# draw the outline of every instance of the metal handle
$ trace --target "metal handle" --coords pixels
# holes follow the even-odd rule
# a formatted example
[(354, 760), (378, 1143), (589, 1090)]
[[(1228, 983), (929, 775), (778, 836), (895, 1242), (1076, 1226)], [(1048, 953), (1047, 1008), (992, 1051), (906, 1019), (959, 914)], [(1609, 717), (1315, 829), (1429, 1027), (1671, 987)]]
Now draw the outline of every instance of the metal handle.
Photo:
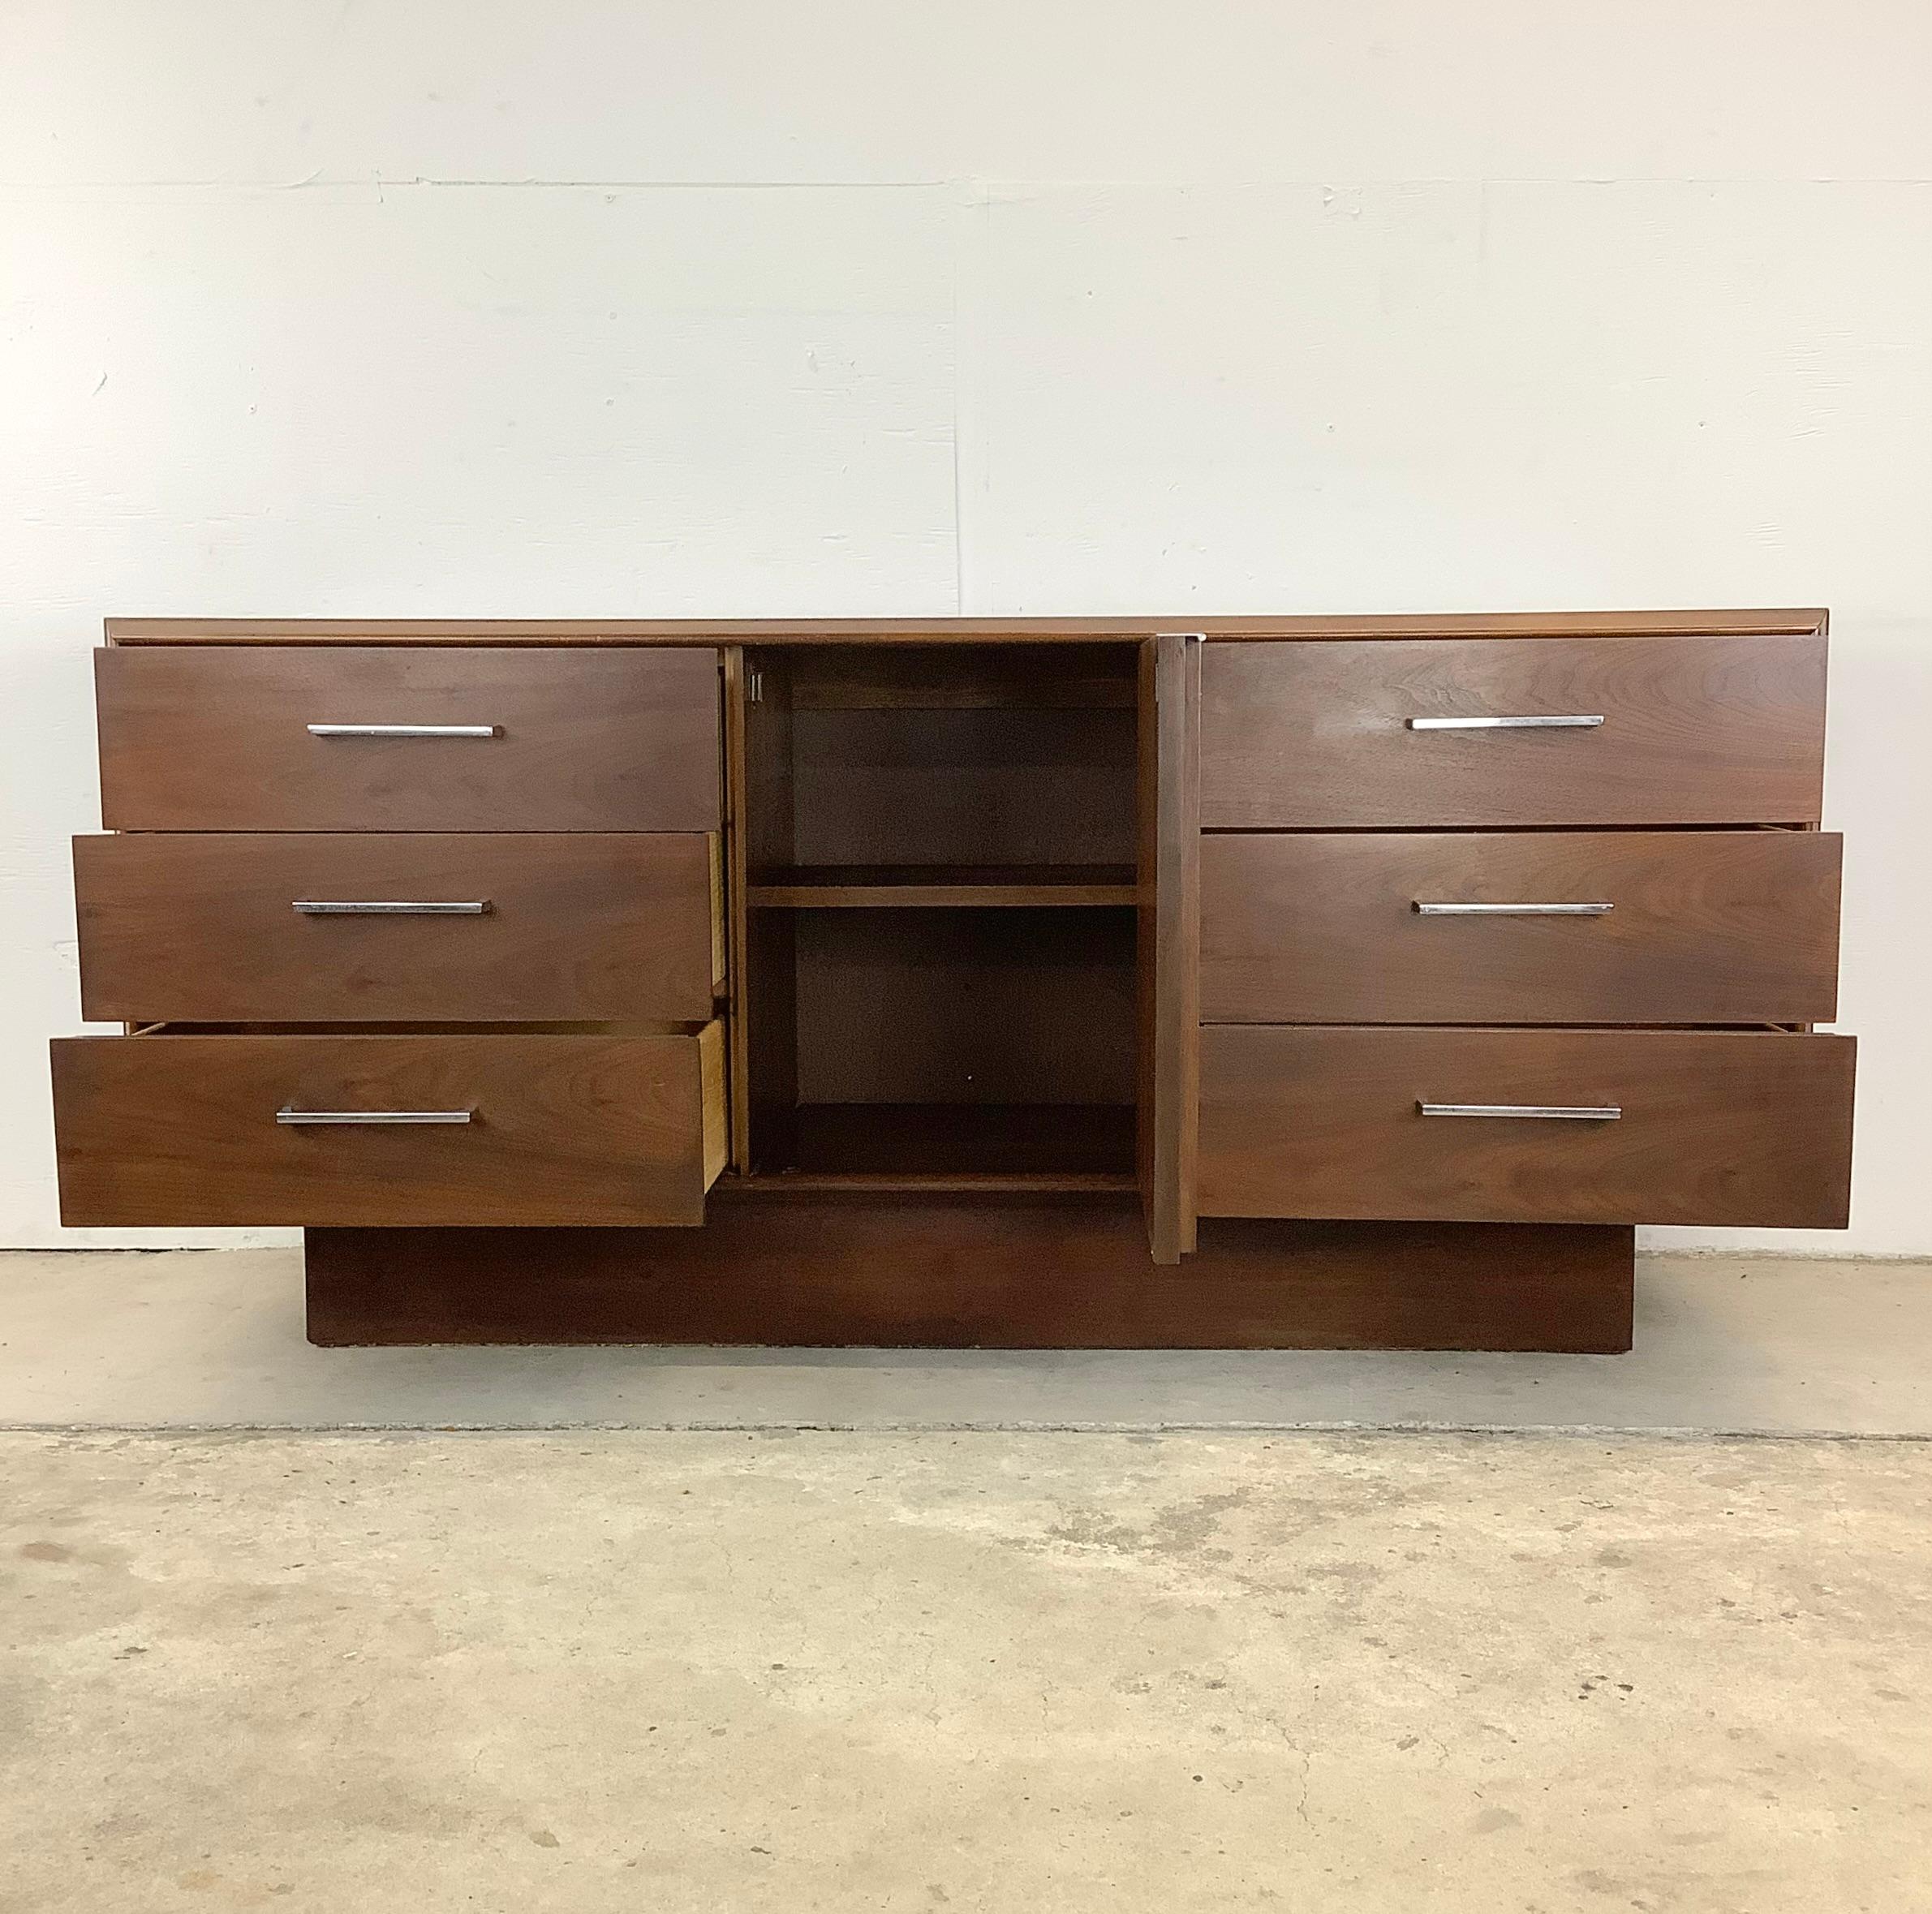
[(300, 899), (292, 901), (292, 909), (299, 914), (312, 916), (480, 916), (492, 910), (491, 900), (450, 901), (345, 901)]
[(1465, 717), (1410, 717), (1405, 720), (1407, 728), (1417, 731), (1477, 729), (1580, 729), (1600, 727), (1606, 722), (1603, 715), (1537, 715)]
[(1619, 1106), (1530, 1106), (1447, 1103), (1436, 1103), (1418, 1101), (1417, 1106), (1419, 1114), (1426, 1116), (1608, 1121), (1620, 1119), (1623, 1112)]
[(1610, 914), (1615, 906), (1608, 901), (1474, 903), (1415, 901), (1412, 907), (1418, 914), (1426, 916), (1474, 916), (1525, 915), (1597, 917)]
[(489, 738), (501, 735), (502, 727), (493, 725), (439, 725), (310, 723), (305, 728), (311, 735), (319, 738)]
[(286, 1126), (332, 1125), (468, 1125), (476, 1114), (473, 1110), (436, 1111), (307, 1111), (285, 1108), (276, 1112), (276, 1123)]

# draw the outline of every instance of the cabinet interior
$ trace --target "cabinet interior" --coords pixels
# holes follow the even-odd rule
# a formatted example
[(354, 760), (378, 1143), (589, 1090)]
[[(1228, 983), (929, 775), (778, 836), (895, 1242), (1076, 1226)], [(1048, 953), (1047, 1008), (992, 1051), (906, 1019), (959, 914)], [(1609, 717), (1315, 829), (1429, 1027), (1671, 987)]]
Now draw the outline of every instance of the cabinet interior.
[(835, 646), (747, 650), (741, 682), (746, 944), (741, 987), (751, 1171), (755, 1178), (1127, 1182), (1134, 1168), (1136, 1043), (1134, 883), (1138, 703), (1135, 647), (1128, 643), (1005, 647)]

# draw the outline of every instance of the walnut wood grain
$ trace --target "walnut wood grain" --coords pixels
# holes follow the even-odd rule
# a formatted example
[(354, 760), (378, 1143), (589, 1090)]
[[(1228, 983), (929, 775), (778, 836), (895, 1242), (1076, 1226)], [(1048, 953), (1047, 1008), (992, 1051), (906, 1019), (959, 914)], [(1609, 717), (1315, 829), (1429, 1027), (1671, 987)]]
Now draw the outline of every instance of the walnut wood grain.
[[(1518, 643), (1491, 639), (1213, 645), (1204, 660), (1202, 720), (1202, 824), (1210, 829), (1816, 823), (1821, 799), (1827, 655), (1822, 636), (1756, 636), (1657, 639), (1572, 637)], [(1601, 716), (1597, 729), (1416, 731), (1408, 720), (1528, 715)]]
[(1152, 1252), (1156, 1262), (1173, 1263), (1194, 1247), (1199, 1040), (1199, 814), (1198, 716), (1203, 647), (1191, 638), (1170, 634), (1148, 639), (1141, 649), (1140, 690), (1137, 1002), (1140, 1080), (1137, 1164)]
[(745, 966), (739, 991), (740, 1013), (745, 1022), (747, 1169), (785, 1168), (794, 1159), (798, 1094), (798, 1028), (795, 926), (788, 913), (748, 910), (748, 874), (751, 870), (790, 866), (795, 860), (794, 737), (790, 656), (747, 650), (742, 654), (741, 716), (745, 806), (740, 836), (747, 871), (738, 901), (747, 905)]
[[(708, 1021), (721, 974), (714, 918), (713, 839), (700, 834), (139, 833), (74, 841), (84, 1014), (91, 1020), (242, 1022)], [(301, 914), (295, 901), (463, 901), (488, 903), (487, 914), (458, 917)]]
[(104, 621), (109, 643), (125, 645), (278, 643), (301, 645), (372, 643), (575, 645), (756, 644), (767, 647), (1092, 642), (1119, 643), (1171, 630), (1199, 631), (1211, 639), (1275, 636), (1345, 641), (1373, 637), (1697, 634), (1823, 631), (1827, 614), (1813, 608), (1323, 616), (1210, 615), (1187, 611), (1160, 617), (958, 618), (927, 617), (792, 620), (246, 619), (116, 617)]
[(755, 909), (970, 908), (974, 909), (1133, 907), (1138, 895), (1132, 866), (810, 866), (759, 872), (748, 885), (748, 902)]
[[(919, 1151), (927, 1171), (969, 1172), (991, 1159), (970, 1107), (1132, 1103), (1135, 1038), (1130, 992), (1137, 891), (1130, 865), (1137, 716), (1131, 647), (936, 648), (906, 645), (743, 652), (742, 744), (748, 917), (746, 1055), (753, 1167), (775, 1174), (805, 1168), (823, 1137), (815, 1108), (860, 1105), (876, 1111), (874, 1144), (842, 1157), (855, 1170), (891, 1162), (909, 1126), (940, 1152)], [(904, 1112), (957, 1108), (958, 1120), (914, 1125)]]
[[(1203, 1215), (1839, 1228), (1847, 1221), (1855, 1042), (1848, 1037), (1726, 1031), (1519, 1030), (1213, 1026), (1203, 1031), (1200, 1204)], [(1620, 1107), (1616, 1122), (1423, 1116), (1421, 1103)]]
[(788, 1195), (734, 1191), (728, 1177), (714, 1190), (702, 1231), (312, 1229), (308, 1235), (308, 1335), (318, 1344), (616, 1343), (1022, 1348), (1311, 1348), (1620, 1351), (1630, 1347), (1633, 1249), (1629, 1228), (1204, 1220), (1197, 1252), (1178, 1267), (1151, 1264), (1135, 1199)]
[[(712, 1198), (706, 1230), (625, 1227), (697, 1216), (726, 1151), (721, 1026), (691, 1039), (521, 1034), (165, 1035), (56, 1045), (64, 1193), (84, 1222), (301, 1221), (312, 1226), (312, 1330), (321, 1341), (637, 1340), (1089, 1346), (1627, 1347), (1632, 1220), (1841, 1222), (1852, 1056), (1848, 1039), (1702, 1031), (1200, 1027), (1200, 1014), (1346, 1015), (1631, 1018), (1823, 1007), (1833, 966), (1822, 919), (1834, 842), (1699, 865), (1689, 832), (1644, 860), (1637, 837), (1591, 844), (1587, 872), (1637, 884), (1590, 962), (1559, 962), (1512, 921), (1483, 961), (1435, 972), (1430, 945), (1379, 935), (1377, 915), (1404, 871), (1483, 882), (1580, 867), (1536, 863), (1524, 828), (1816, 823), (1825, 616), (1778, 610), (1404, 617), (811, 621), (111, 621), (101, 670), (103, 785), (110, 825), (131, 829), (476, 836), (720, 828), (719, 650), (737, 647), (729, 876), (740, 1163), (824, 1159), (818, 1176), (953, 1180), (957, 1194), (774, 1194), (772, 1177)], [(1147, 695), (1139, 716), (1141, 998), (1138, 1042), (1129, 1027), (1125, 910), (749, 910), (752, 878), (832, 864), (974, 865), (1125, 862), (1137, 723), (1126, 669), (1143, 638), (1178, 630), (1183, 698), (1205, 704), (1250, 669), (1195, 785), (1191, 738)], [(1517, 827), (1461, 853), (1455, 837), (1292, 870), (1236, 853), (1233, 912), (1207, 903), (1234, 996), (1203, 1005), (1193, 979), (1191, 860), (1224, 802), (1230, 829), (1345, 832)], [(1461, 1075), (1444, 1100), (1552, 1100), (1586, 1065), (1627, 1112), (1614, 1125), (1555, 1125), (1512, 1146), (1485, 1120), (1415, 1119), (1439, 1133), (1421, 1152), (1383, 1095), (1403, 1075), (1384, 1039)], [(295, 1076), (310, 1103), (368, 1090), (424, 1107), (460, 1101), (463, 1069), (490, 1091), (470, 1127), (277, 1134), (335, 1157), (263, 1156), (241, 1112)], [(312, 720), (506, 723), (484, 746), (368, 741), (364, 776), (252, 740), (262, 720)], [(1607, 724), (1589, 733), (1408, 733), (1403, 715), (1457, 715), (1470, 686), (1491, 700), (1597, 693)], [(1284, 1169), (1305, 1210), (1314, 1177), (1392, 1222), (1210, 1218), (1184, 1267), (1150, 1263), (1195, 1241), (1194, 1188), (1221, 1175), (1279, 1208)], [(1138, 1049), (1144, 1113), (1141, 1168), (1152, 1226), (1104, 1195)], [(695, 1059), (661, 1095), (613, 1047), (683, 1043)], [(1198, 1179), (1190, 1075), (1233, 1039), (1252, 1044), (1207, 1096)], [(295, 714), (289, 694), (351, 682), (402, 705)], [(1087, 1131), (1039, 1099), (1069, 1093), (1113, 1103), (1104, 1150)], [(1256, 660), (1302, 658), (1286, 694)], [(1023, 1179), (1056, 1176), (1085, 1193), (1053, 1202)], [(237, 989), (275, 966), (240, 958), (226, 974)], [(247, 1022), (293, 1021), (265, 997)]]
[[(1026, 1178), (1117, 1178), (1130, 1188), (1135, 1112), (1130, 1101), (1109, 1105), (1065, 1103), (801, 1103), (797, 1112), (796, 1174), (899, 1180), (900, 1187), (929, 1188), (935, 1178), (998, 1180), (1023, 1189)], [(789, 1185), (794, 1171), (761, 1180), (767, 1189)]]
[(1073, 653), (1035, 643), (985, 641), (965, 644), (819, 644), (795, 647), (790, 653), (787, 671), (794, 705), (799, 710), (1039, 710), (1088, 708), (1132, 710), (1136, 703), (1131, 647), (1086, 647)]
[[(457, 1035), (151, 1035), (58, 1039), (52, 1046), (62, 1222), (71, 1226), (561, 1224), (695, 1224), (704, 1220), (704, 1191), (725, 1159), (722, 1026), (712, 1023), (699, 1036)], [(275, 1116), (284, 1109), (475, 1111), (463, 1126), (283, 1127)]]
[(796, 1103), (1132, 1104), (1135, 1096), (1134, 961), (1136, 917), (1132, 910), (932, 910), (753, 912), (754, 919), (789, 918), (794, 926)]
[[(1135, 714), (1132, 708), (1089, 706), (1020, 708), (878, 707), (795, 710), (791, 726), (796, 865), (1123, 865), (1134, 861)], [(901, 673), (918, 669), (918, 652), (893, 655)]]
[(749, 854), (747, 835), (748, 775), (747, 729), (749, 686), (743, 647), (729, 645), (721, 652), (721, 731), (724, 754), (722, 798), (724, 808), (723, 862), (728, 941), (727, 1075), (730, 1168), (741, 1176), (751, 1172), (751, 1073), (747, 979), (750, 936), (747, 897)]
[[(1841, 838), (1830, 833), (1763, 831), (1207, 835), (1202, 845), (1202, 1017), (1209, 1022), (1767, 1024), (1831, 1022), (1835, 1013)], [(1421, 914), (1416, 903), (1599, 902), (1613, 907), (1599, 917)]]
[[(103, 819), (108, 828), (132, 830), (714, 831), (721, 823), (719, 678), (715, 652), (566, 647), (539, 654), (501, 648), (415, 649), (367, 646), (335, 650), (265, 645), (252, 647), (116, 647), (96, 653)], [(312, 722), (499, 725), (501, 735), (484, 738), (315, 738), (305, 727)]]

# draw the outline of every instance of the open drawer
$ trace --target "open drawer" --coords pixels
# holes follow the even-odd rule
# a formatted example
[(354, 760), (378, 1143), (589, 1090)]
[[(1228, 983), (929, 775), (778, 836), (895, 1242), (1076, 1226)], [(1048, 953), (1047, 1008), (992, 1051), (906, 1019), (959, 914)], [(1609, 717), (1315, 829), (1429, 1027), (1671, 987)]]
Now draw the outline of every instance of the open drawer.
[(68, 1225), (691, 1225), (704, 1221), (705, 1194), (723, 1168), (727, 1150), (722, 1026), (714, 1021), (695, 1034), (191, 1034), (170, 1032), (58, 1039), (51, 1047), (62, 1221)]
[(1846, 1036), (1745, 1031), (1220, 1026), (1202, 1031), (1198, 1191), (1201, 1215), (1305, 1218), (1842, 1228), (1847, 1223), (1856, 1040)]

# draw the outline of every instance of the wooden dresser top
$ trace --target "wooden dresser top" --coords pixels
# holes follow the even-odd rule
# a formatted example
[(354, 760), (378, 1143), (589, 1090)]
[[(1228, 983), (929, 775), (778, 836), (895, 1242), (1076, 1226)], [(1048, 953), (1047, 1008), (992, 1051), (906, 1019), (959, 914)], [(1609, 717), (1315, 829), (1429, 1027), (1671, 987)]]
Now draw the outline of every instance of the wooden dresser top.
[(603, 620), (109, 617), (104, 627), (110, 644), (295, 644), (682, 645), (892, 643), (966, 643), (1132, 641), (1158, 632), (1199, 632), (1211, 641), (1280, 638), (1304, 640), (1813, 634), (1825, 630), (1828, 615), (1820, 609), (1311, 616), (1173, 614), (1168, 617), (963, 618), (911, 614), (892, 619)]

